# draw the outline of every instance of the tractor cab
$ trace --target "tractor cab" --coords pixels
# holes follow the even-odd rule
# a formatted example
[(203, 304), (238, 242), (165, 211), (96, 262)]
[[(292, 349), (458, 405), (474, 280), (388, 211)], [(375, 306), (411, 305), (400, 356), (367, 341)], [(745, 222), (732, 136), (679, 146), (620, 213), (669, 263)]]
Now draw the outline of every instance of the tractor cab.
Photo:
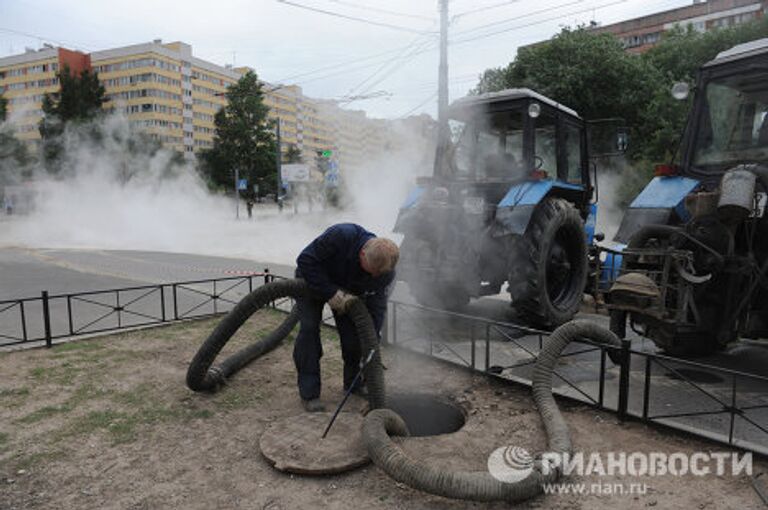
[[(680, 165), (658, 165), (655, 177), (629, 206), (614, 240), (620, 243), (620, 253), (606, 259), (608, 281), (615, 280), (604, 298), (610, 308), (612, 329), (620, 336), (624, 335), (628, 316), (634, 329), (641, 331), (669, 354), (686, 356), (708, 354), (723, 348), (738, 337), (768, 338), (768, 216), (766, 212), (766, 193), (768, 189), (768, 38), (738, 45), (719, 54), (699, 70), (695, 93), (681, 145)], [(687, 97), (687, 85), (680, 83), (671, 90), (677, 99)]]
[(683, 154), (680, 171), (681, 175), (701, 180), (707, 185), (717, 184), (725, 171), (739, 164), (768, 164), (768, 38), (736, 46), (718, 55), (716, 59), (703, 66), (699, 75), (693, 110), (683, 143)]
[(448, 114), (448, 136), (439, 144), (435, 175), (437, 179), (476, 184), (521, 182), (530, 179), (552, 179), (589, 188), (585, 146), (584, 123), (574, 111), (528, 89), (510, 89), (504, 91), (463, 98), (453, 103)]

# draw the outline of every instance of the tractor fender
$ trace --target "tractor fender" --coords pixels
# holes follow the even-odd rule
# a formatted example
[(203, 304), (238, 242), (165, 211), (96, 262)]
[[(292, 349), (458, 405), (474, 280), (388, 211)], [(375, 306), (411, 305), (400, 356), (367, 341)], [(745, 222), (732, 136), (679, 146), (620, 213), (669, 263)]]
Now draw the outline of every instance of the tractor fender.
[(583, 193), (583, 186), (552, 180), (539, 180), (535, 181), (528, 181), (511, 186), (506, 194), (497, 205), (496, 216), (491, 231), (492, 237), (499, 237), (509, 235), (523, 235), (529, 224), (537, 205), (550, 195), (560, 195), (564, 193), (573, 192)]
[(670, 223), (674, 215), (684, 223), (691, 216), (685, 206), (685, 197), (697, 188), (701, 184), (699, 180), (678, 176), (666, 176), (664, 177), (655, 177), (632, 202), (624, 215), (622, 222), (614, 240), (621, 243), (628, 243), (632, 236), (643, 227), (650, 224), (666, 225)]

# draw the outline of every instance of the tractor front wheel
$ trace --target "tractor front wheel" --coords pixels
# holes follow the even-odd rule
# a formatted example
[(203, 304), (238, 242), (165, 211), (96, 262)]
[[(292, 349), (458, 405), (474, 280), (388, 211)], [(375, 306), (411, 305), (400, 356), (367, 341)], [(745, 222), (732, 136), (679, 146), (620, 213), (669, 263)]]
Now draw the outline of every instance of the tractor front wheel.
[(581, 306), (588, 273), (588, 254), (583, 220), (574, 206), (566, 200), (558, 198), (548, 198), (539, 204), (524, 235), (513, 246), (513, 257), (510, 261), (509, 286), (513, 306), (528, 322), (540, 327), (554, 328), (572, 319)]

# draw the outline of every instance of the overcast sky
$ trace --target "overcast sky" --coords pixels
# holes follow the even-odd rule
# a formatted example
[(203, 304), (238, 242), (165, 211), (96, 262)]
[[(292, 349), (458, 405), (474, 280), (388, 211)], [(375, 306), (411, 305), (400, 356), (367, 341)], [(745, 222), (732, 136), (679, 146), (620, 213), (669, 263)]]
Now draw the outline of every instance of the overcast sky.
[[(231, 63), (253, 67), (262, 79), (274, 83), (294, 83), (300, 85), (308, 96), (322, 98), (376, 97), (341, 104), (345, 107), (366, 110), (370, 116), (389, 118), (424, 112), (435, 115), (436, 105), (438, 54), (438, 0), (285, 0), (189, 0), (181, 1), (147, 0), (112, 1), (98, 0), (0, 0), (0, 57), (22, 53), (25, 47), (39, 48), (45, 42), (87, 52), (161, 39), (165, 42), (180, 40), (193, 45), (193, 55), (221, 65)], [(451, 100), (465, 95), (485, 69), (505, 65), (514, 59), (516, 47), (552, 37), (564, 25), (574, 26), (595, 21), (606, 24), (690, 4), (693, 0), (451, 0), (449, 67)]]

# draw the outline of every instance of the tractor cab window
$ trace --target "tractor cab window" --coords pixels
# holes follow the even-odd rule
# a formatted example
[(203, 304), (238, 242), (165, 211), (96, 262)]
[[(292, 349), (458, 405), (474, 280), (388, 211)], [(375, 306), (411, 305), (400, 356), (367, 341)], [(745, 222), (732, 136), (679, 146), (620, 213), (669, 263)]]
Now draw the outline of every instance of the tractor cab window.
[(555, 117), (551, 114), (547, 112), (542, 112), (540, 116), (535, 119), (535, 143), (534, 164), (536, 169), (545, 171), (551, 177), (557, 177), (556, 129)]
[(564, 162), (566, 167), (561, 173), (567, 181), (572, 184), (582, 184), (582, 132), (579, 127), (566, 121), (563, 126), (563, 132), (565, 152)]
[(466, 122), (454, 119), (449, 119), (449, 132), (450, 142), (447, 157), (450, 162), (451, 173), (458, 177), (470, 177), (472, 169), (472, 155), (474, 143), (474, 129)]
[(768, 74), (765, 70), (714, 79), (707, 85), (694, 157), (694, 165), (707, 166), (721, 166), (747, 161), (768, 161), (768, 123), (765, 119), (768, 115)]
[(451, 168), (451, 172), (455, 177), (482, 180), (515, 180), (524, 175), (523, 154), (523, 116), (520, 110), (502, 112), (482, 115), (469, 121), (454, 119), (449, 120), (450, 145), (447, 157)]
[(477, 179), (496, 180), (517, 180), (523, 173), (523, 117), (521, 111), (515, 110), (489, 115), (479, 131), (476, 162), (477, 174)]

